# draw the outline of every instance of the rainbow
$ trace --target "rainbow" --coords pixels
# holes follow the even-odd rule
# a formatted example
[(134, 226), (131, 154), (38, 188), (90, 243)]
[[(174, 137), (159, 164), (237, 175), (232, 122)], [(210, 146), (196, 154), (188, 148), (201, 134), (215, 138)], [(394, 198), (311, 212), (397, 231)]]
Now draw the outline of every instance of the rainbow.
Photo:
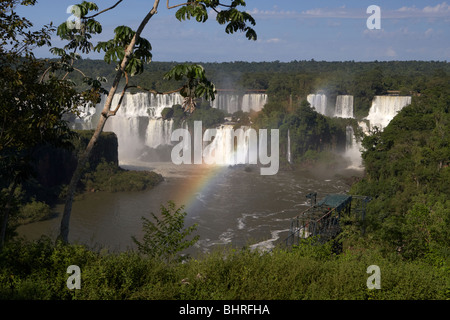
[(193, 208), (198, 198), (198, 194), (205, 190), (209, 189), (223, 177), (222, 173), (228, 168), (228, 165), (221, 166), (217, 165), (195, 164), (197, 165), (189, 165), (192, 167), (192, 171), (187, 178), (182, 180), (174, 195), (177, 207), (184, 206), (184, 210), (188, 212)]

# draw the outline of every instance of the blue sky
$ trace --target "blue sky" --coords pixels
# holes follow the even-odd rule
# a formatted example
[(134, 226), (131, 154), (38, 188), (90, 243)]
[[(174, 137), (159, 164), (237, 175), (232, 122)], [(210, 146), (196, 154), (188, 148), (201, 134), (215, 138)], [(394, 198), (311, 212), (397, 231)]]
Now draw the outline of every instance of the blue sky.
[[(224, 32), (224, 27), (217, 24), (213, 11), (205, 24), (192, 21), (180, 22), (174, 17), (175, 9), (167, 10), (166, 1), (161, 0), (158, 14), (154, 16), (142, 35), (151, 42), (154, 61), (193, 61), (212, 62), (235, 61), (275, 61), (310, 60), (343, 61), (429, 60), (450, 61), (450, 1), (413, 0), (409, 1), (388, 0), (321, 0), (311, 1), (277, 0), (247, 0), (245, 8), (256, 20), (257, 41), (249, 41), (240, 33), (229, 35)], [(135, 29), (153, 4), (153, 0), (125, 0), (114, 9), (99, 16), (99, 20), (104, 27), (104, 31), (96, 40), (107, 40), (112, 38), (114, 28), (119, 25), (127, 25)], [(79, 2), (72, 0), (39, 0), (34, 7), (22, 9), (18, 11), (27, 17), (38, 27), (51, 21), (58, 26), (70, 16), (66, 11), (69, 6)], [(366, 23), (371, 14), (366, 12), (369, 5), (378, 5), (381, 10), (381, 29), (369, 30)], [(111, 6), (117, 0), (99, 0), (95, 1), (101, 9)], [(35, 51), (38, 57), (51, 57), (47, 49), (40, 49)], [(52, 45), (57, 46), (64, 45), (55, 37)], [(90, 54), (91, 59), (101, 59), (100, 54)], [(181, 3), (185, 0), (170, 0), (171, 5)]]

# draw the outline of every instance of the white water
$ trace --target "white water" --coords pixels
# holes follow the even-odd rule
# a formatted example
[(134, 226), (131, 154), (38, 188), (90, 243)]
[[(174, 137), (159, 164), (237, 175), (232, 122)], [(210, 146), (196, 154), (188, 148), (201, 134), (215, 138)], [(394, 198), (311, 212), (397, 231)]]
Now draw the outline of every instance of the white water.
[(252, 135), (253, 130), (249, 130), (249, 127), (241, 127), (240, 129), (234, 130), (233, 125), (223, 125), (216, 129), (216, 135), (213, 141), (207, 145), (207, 146), (204, 150), (204, 159), (205, 163), (223, 165), (227, 165), (246, 164), (251, 163), (256, 164), (256, 161), (258, 152), (257, 137)]
[[(104, 130), (114, 132), (118, 135), (119, 149), (119, 160), (138, 159), (143, 153), (144, 148), (154, 148), (173, 145), (171, 138), (171, 134), (174, 128), (173, 121), (160, 119), (162, 110), (175, 104), (181, 104), (183, 99), (178, 93), (163, 96), (144, 93), (131, 94), (126, 93), (117, 115), (108, 119)], [(231, 165), (243, 163), (247, 163), (255, 151), (251, 149), (251, 144), (245, 129), (234, 133), (231, 126), (222, 126), (217, 129), (217, 133), (209, 150), (214, 153), (207, 154), (206, 158), (220, 159), (218, 163)], [(375, 96), (368, 116), (369, 126), (364, 125), (363, 130), (366, 134), (373, 125), (383, 129), (402, 108), (411, 103), (411, 97), (389, 96)], [(240, 110), (245, 111), (253, 110), (259, 112), (267, 101), (267, 94), (248, 94), (244, 95), (218, 94), (212, 106), (230, 113)], [(104, 95), (101, 102), (95, 107), (85, 106), (80, 108), (80, 119), (75, 120), (74, 127), (78, 129), (94, 129), (105, 101)], [(336, 100), (336, 104), (333, 117), (353, 118), (353, 96), (347, 95), (339, 95)], [(347, 128), (347, 141), (346, 154), (352, 161), (352, 166), (359, 167), (361, 162), (360, 150), (361, 146), (359, 142), (355, 140), (353, 129)], [(325, 115), (327, 111), (327, 98), (325, 94), (310, 94), (307, 98), (311, 105), (320, 113)], [(287, 161), (291, 163), (290, 136), (288, 131)], [(117, 104), (120, 96), (116, 94), (113, 99), (112, 110)]]
[(173, 130), (173, 120), (166, 121), (159, 119), (150, 118), (146, 132), (145, 145), (151, 148), (156, 148), (161, 145), (172, 145), (171, 139), (171, 135)]
[(363, 167), (362, 162), (361, 151), (362, 145), (361, 147), (361, 142), (356, 139), (353, 128), (352, 126), (347, 126), (346, 129), (346, 151), (344, 155), (345, 157), (349, 159), (350, 162), (349, 169), (362, 169)]
[(376, 126), (381, 130), (386, 127), (389, 123), (395, 116), (398, 112), (411, 103), (411, 96), (375, 96), (370, 109), (368, 117), (366, 119), (370, 121), (370, 128)]
[(242, 111), (247, 112), (253, 111), (257, 112), (261, 111), (268, 100), (268, 98), (266, 94), (245, 94), (242, 98)]
[[(366, 119), (369, 123), (362, 121), (358, 122), (359, 126), (366, 135), (369, 134), (371, 129), (376, 126), (381, 130), (384, 129), (397, 114), (398, 112), (411, 103), (411, 96), (375, 96), (372, 102), (368, 117)], [(361, 141), (355, 138), (354, 132), (352, 126), (347, 126), (346, 139), (347, 139), (345, 156), (350, 159), (351, 163), (350, 168), (362, 168), (361, 145)], [(344, 115), (350, 115), (349, 108), (347, 110), (345, 106), (350, 104), (350, 101), (346, 100), (347, 98), (338, 96), (336, 107), (336, 116), (347, 117)]]
[(316, 111), (317, 112), (323, 115), (326, 115), (327, 105), (327, 96), (324, 94), (310, 94), (307, 96), (307, 100), (310, 104)]
[[(161, 120), (161, 114), (164, 108), (169, 108), (176, 104), (182, 104), (184, 98), (178, 93), (166, 95), (156, 95), (144, 93), (138, 93), (134, 94), (126, 93), (124, 97), (120, 108), (115, 116), (109, 118), (103, 131), (111, 131), (117, 134), (119, 146), (119, 159), (124, 160), (135, 159), (142, 155), (145, 148), (156, 148), (160, 146), (173, 145), (171, 135), (174, 128), (172, 120)], [(218, 94), (212, 106), (229, 113), (233, 113), (239, 110), (246, 111), (260, 111), (267, 101), (267, 94), (246, 94), (241, 96), (229, 94)], [(94, 107), (90, 106), (80, 106), (80, 117), (75, 120), (72, 126), (76, 129), (94, 129), (107, 97), (103, 95), (101, 102)], [(236, 164), (231, 160), (232, 144), (230, 137), (230, 129), (226, 127), (218, 128), (215, 143), (227, 152), (220, 158), (227, 164)], [(113, 99), (111, 109), (116, 108), (121, 95), (116, 94)], [(247, 152), (242, 150), (248, 150), (248, 141), (241, 145), (237, 146), (238, 152)]]
[(268, 100), (268, 96), (265, 94), (259, 94), (254, 93), (250, 94), (239, 95), (235, 94), (217, 94), (215, 99), (212, 103), (212, 107), (222, 110), (226, 113), (231, 114), (241, 110), (245, 112), (249, 112), (254, 111), (256, 112), (261, 111)]
[(291, 146), (290, 134), (290, 130), (288, 128), (287, 139), (287, 159), (288, 163), (292, 163)]
[(353, 96), (349, 95), (338, 95), (336, 101), (334, 117), (347, 118), (353, 118), (353, 106), (354, 100)]

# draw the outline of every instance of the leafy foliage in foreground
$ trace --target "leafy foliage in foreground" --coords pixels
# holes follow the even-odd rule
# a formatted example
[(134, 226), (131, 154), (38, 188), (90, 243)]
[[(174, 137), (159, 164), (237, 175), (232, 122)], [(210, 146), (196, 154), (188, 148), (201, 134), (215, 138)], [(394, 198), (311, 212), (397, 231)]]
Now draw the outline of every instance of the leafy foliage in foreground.
[[(5, 299), (190, 299), (250, 299), (296, 299), (354, 299), (358, 300), (381, 299), (449, 299), (448, 267), (433, 266), (421, 260), (404, 261), (397, 255), (382, 256), (378, 250), (358, 248), (349, 249), (338, 255), (333, 254), (329, 245), (307, 245), (290, 251), (276, 249), (269, 253), (247, 250), (224, 249), (183, 263), (168, 263), (160, 259), (141, 255), (133, 251), (120, 253), (94, 252), (83, 246), (55, 244), (49, 239), (43, 238), (37, 242), (14, 241), (7, 244), (0, 256), (0, 298)], [(369, 276), (366, 272), (368, 265), (377, 264), (381, 270), (381, 290), (367, 290), (366, 281)], [(68, 265), (78, 265), (81, 270), (81, 289), (71, 291), (65, 285), (69, 276), (66, 272)]]
[(174, 259), (179, 261), (183, 261), (185, 257), (180, 256), (179, 253), (195, 244), (199, 240), (198, 234), (191, 239), (186, 239), (197, 229), (197, 223), (184, 229), (184, 219), (187, 213), (183, 211), (184, 207), (176, 208), (174, 201), (169, 201), (167, 207), (161, 204), (161, 218), (151, 213), (152, 220), (142, 216), (144, 234), (142, 242), (138, 241), (136, 237), (131, 237), (137, 246), (140, 253), (153, 257), (159, 258), (169, 262)]

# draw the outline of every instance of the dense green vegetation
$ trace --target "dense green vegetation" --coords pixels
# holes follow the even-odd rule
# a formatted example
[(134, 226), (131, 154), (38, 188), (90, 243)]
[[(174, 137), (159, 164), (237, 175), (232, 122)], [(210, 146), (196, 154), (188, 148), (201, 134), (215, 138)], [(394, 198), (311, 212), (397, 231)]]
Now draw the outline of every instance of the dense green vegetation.
[(80, 182), (83, 186), (83, 191), (93, 192), (98, 191), (118, 192), (127, 191), (140, 191), (150, 189), (163, 180), (162, 175), (149, 171), (134, 171), (126, 170), (111, 163), (101, 162), (94, 171), (86, 172)]
[[(181, 263), (168, 264), (161, 259), (143, 256), (136, 252), (129, 251), (115, 254), (102, 252), (95, 252), (83, 246), (54, 244), (50, 239), (44, 238), (33, 243), (16, 240), (10, 243), (0, 255), (0, 297), (4, 299), (183, 299), (243, 300), (298, 299), (368, 300), (373, 299), (407, 300), (448, 299), (448, 270), (443, 267), (432, 267), (424, 261), (406, 261), (394, 253), (389, 255), (383, 254), (374, 248), (360, 248), (346, 251), (338, 255), (332, 253), (329, 245), (321, 246), (304, 245), (289, 251), (278, 249), (264, 254), (246, 249), (216, 251), (204, 256)], [(381, 268), (381, 290), (369, 290), (366, 285), (367, 277), (366, 268), (374, 263)], [(66, 286), (68, 275), (65, 271), (69, 265), (78, 265), (81, 270), (81, 290), (69, 290)]]
[[(33, 177), (32, 160), (35, 156), (36, 149), (45, 144), (66, 148), (72, 135), (67, 123), (62, 120), (62, 116), (70, 111), (79, 103), (79, 99), (73, 86), (66, 82), (61, 82), (51, 75), (44, 84), (40, 79), (44, 69), (44, 62), (35, 59), (33, 52), (35, 48), (49, 45), (51, 33), (55, 29), (49, 24), (40, 29), (34, 28), (32, 22), (26, 18), (20, 16), (13, 10), (18, 1), (1, 1), (0, 6), (0, 116), (1, 120), (0, 125), (0, 250), (6, 238), (9, 219), (14, 215), (17, 205), (15, 196), (21, 184)], [(31, 5), (33, 1), (23, 1), (24, 5)]]
[(171, 119), (174, 121), (175, 127), (180, 128), (187, 124), (192, 129), (195, 121), (201, 121), (203, 128), (212, 128), (224, 122), (225, 115), (223, 111), (215, 108), (212, 108), (209, 102), (203, 101), (197, 101), (195, 112), (192, 113), (183, 109), (181, 105), (175, 105), (170, 108), (165, 108), (162, 113), (162, 117), (167, 120)]
[(438, 264), (448, 264), (450, 241), (450, 114), (450, 91), (448, 86), (450, 75), (438, 74), (422, 88), (422, 96), (414, 98), (411, 105), (403, 109), (382, 132), (377, 131), (363, 140), (363, 145), (366, 150), (363, 155), (366, 172), (366, 177), (351, 188), (353, 193), (372, 196), (374, 200), (368, 206), (368, 219), (366, 229), (369, 236), (387, 251), (397, 250), (405, 259), (427, 258)]
[(300, 103), (296, 103), (293, 107), (289, 108), (281, 103), (270, 102), (266, 104), (263, 110), (252, 118), (255, 127), (263, 128), (280, 129), (280, 157), (283, 162), (286, 157), (287, 136), (288, 130), (291, 138), (291, 151), (293, 163), (304, 164), (316, 163), (319, 158), (324, 159), (324, 155), (334, 152), (334, 157), (338, 157), (336, 152), (345, 151), (346, 131), (347, 124), (355, 124), (352, 119), (329, 118), (314, 111), (305, 99)]

